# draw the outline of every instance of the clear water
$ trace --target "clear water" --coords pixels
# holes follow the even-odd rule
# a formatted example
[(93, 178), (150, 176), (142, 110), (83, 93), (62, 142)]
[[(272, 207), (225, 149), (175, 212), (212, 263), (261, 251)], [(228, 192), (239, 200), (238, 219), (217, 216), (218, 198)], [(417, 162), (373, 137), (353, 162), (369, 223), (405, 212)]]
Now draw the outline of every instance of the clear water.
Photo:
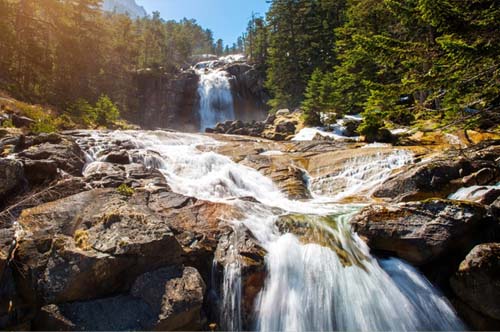
[[(105, 143), (116, 139), (134, 142), (142, 163), (162, 171), (173, 191), (209, 201), (221, 201), (238, 206), (245, 214), (244, 218), (232, 221), (236, 227), (247, 227), (267, 253), (266, 258), (267, 280), (255, 303), (255, 329), (262, 331), (328, 331), (333, 330), (370, 331), (461, 330), (465, 328), (445, 298), (414, 268), (399, 259), (379, 260), (371, 255), (367, 246), (350, 228), (348, 221), (363, 205), (359, 204), (342, 204), (338, 201), (347, 194), (365, 193), (388, 177), (393, 170), (411, 161), (409, 153), (395, 150), (392, 154), (374, 154), (366, 159), (349, 161), (338, 176), (343, 178), (346, 184), (342, 190), (325, 191), (326, 183), (322, 184), (322, 191), (306, 202), (287, 199), (271, 180), (255, 170), (236, 163), (226, 157), (206, 150), (221, 144), (215, 140), (199, 135), (173, 133), (136, 131), (102, 134), (94, 133), (97, 144), (88, 152), (89, 168), (99, 166), (93, 164), (103, 158)], [(241, 330), (241, 268), (236, 259), (236, 263), (225, 266), (220, 307), (222, 328), (229, 330)], [(311, 230), (315, 230), (319, 237), (306, 238), (289, 233), (281, 234), (276, 226), (277, 219), (287, 215), (300, 215)], [(238, 199), (242, 197), (254, 197), (258, 202)], [(233, 248), (230, 254), (238, 257), (238, 252)], [(203, 152), (196, 147), (204, 145)], [(309, 181), (314, 184), (314, 177)]]

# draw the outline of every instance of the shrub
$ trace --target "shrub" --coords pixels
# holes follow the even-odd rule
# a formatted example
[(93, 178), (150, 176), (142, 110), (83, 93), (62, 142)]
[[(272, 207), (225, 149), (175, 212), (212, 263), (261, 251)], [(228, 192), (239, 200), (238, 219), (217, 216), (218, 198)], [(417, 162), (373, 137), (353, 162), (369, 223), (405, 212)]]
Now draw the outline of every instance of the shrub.
[(74, 240), (77, 247), (85, 251), (87, 251), (91, 249), (91, 247), (88, 240), (89, 240), (89, 236), (88, 231), (81, 229), (80, 229), (75, 232), (74, 236)]
[(120, 116), (120, 113), (118, 108), (112, 101), (109, 97), (105, 95), (101, 95), (98, 100), (94, 108), (97, 124), (104, 126), (107, 126), (118, 120)]
[(118, 193), (124, 196), (130, 197), (131, 196), (134, 194), (135, 190), (126, 184), (124, 183), (117, 188)]
[(51, 133), (56, 131), (57, 129), (56, 125), (53, 119), (51, 118), (42, 118), (37, 121), (30, 126), (30, 128), (31, 132), (35, 134), (44, 133)]

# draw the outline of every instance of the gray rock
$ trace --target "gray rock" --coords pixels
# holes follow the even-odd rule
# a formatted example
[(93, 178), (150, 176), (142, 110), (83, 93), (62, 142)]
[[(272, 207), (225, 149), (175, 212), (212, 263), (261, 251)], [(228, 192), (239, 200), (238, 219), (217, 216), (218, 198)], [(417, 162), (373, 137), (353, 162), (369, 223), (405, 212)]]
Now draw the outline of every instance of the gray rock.
[(33, 326), (36, 330), (49, 331), (122, 331), (147, 330), (154, 320), (154, 316), (150, 311), (150, 307), (143, 301), (130, 295), (119, 295), (119, 296), (84, 302), (78, 302), (55, 305), (48, 305), (43, 307), (34, 321)]
[(135, 297), (141, 299), (148, 304), (154, 317), (153, 323), (148, 328), (149, 330), (166, 331), (171, 331), (202, 330), (205, 319), (202, 308), (206, 286), (197, 270), (191, 267), (187, 267), (183, 269), (178, 267), (168, 267), (141, 275), (135, 282), (131, 290), (131, 294)]
[(416, 265), (424, 265), (442, 257), (453, 251), (459, 252), (468, 249), (473, 241), (473, 233), (480, 228), (487, 210), (479, 204), (442, 200), (431, 200), (422, 202), (401, 203), (396, 205), (372, 205), (364, 209), (351, 220), (352, 227), (361, 237), (365, 238), (372, 249), (388, 251)]

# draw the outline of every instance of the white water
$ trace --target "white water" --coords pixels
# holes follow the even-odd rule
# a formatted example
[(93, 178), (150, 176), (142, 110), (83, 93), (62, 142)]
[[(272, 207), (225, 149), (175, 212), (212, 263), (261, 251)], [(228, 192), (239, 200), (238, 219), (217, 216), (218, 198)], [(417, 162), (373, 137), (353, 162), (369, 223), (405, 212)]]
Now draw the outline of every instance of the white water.
[(328, 177), (311, 180), (311, 188), (312, 192), (319, 195), (328, 196), (337, 201), (350, 196), (359, 196), (369, 197), (374, 190), (396, 170), (412, 162), (413, 157), (411, 153), (405, 150), (397, 150), (389, 154), (380, 152), (375, 152), (371, 155), (352, 158), (339, 173), (335, 173)]
[[(235, 205), (247, 214), (242, 220), (233, 220), (235, 226), (248, 228), (266, 251), (267, 280), (255, 304), (255, 328), (264, 331), (282, 331), (341, 330), (367, 331), (460, 330), (464, 327), (442, 295), (435, 289), (414, 269), (400, 260), (379, 261), (370, 255), (369, 248), (349, 229), (348, 220), (362, 205), (336, 203), (343, 193), (335, 193), (330, 197), (320, 194), (310, 201), (295, 201), (287, 199), (269, 179), (253, 169), (235, 163), (228, 158), (212, 152), (202, 152), (196, 146), (204, 145), (204, 151), (219, 144), (216, 140), (198, 135), (158, 132), (114, 132), (105, 137), (96, 134), (97, 147), (88, 152), (91, 160), (103, 159), (101, 146), (115, 139), (132, 141), (135, 145), (143, 163), (162, 171), (173, 190), (186, 195), (213, 201), (222, 201)], [(390, 155), (375, 155), (368, 161), (352, 161), (344, 167), (343, 178), (356, 184), (345, 186), (350, 195), (380, 183), (389, 176), (393, 169), (406, 163), (409, 157), (406, 152), (396, 152)], [(221, 324), (224, 329), (241, 330), (241, 273), (239, 263), (226, 265), (223, 284)], [(327, 244), (321, 245), (312, 241), (303, 241), (292, 233), (280, 234), (275, 226), (278, 217), (294, 213), (303, 215), (313, 229), (319, 229)], [(336, 248), (346, 256), (343, 262), (332, 248)], [(250, 196), (260, 203), (237, 199)], [(335, 224), (324, 222), (325, 218), (331, 218)], [(230, 255), (239, 255), (234, 250)]]
[(475, 202), (480, 202), (484, 195), (491, 191), (500, 190), (500, 183), (490, 186), (476, 186), (478, 185), (473, 186), (460, 188), (458, 191), (448, 196), (448, 198), (454, 200), (470, 201)]

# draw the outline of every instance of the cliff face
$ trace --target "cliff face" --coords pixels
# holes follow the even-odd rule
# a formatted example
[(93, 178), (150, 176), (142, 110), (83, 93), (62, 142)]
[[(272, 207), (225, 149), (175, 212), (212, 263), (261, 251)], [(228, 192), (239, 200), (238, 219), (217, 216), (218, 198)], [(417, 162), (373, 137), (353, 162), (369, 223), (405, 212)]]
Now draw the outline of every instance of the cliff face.
[(137, 110), (136, 115), (131, 120), (146, 129), (167, 128), (188, 131), (197, 131), (198, 127), (197, 109), (199, 103), (199, 99), (197, 91), (199, 77), (192, 71), (187, 71), (177, 74), (170, 74), (160, 73), (150, 70), (146, 70), (137, 73), (135, 77), (136, 95), (130, 99), (130, 108)]
[(230, 81), (233, 94), (235, 112), (237, 120), (247, 121), (258, 120), (263, 120), (266, 118), (269, 108), (266, 104), (270, 97), (264, 85), (265, 78), (263, 74), (252, 66), (245, 63), (237, 63), (228, 65), (225, 69), (233, 77)]
[(102, 6), (103, 10), (111, 12), (115, 12), (121, 14), (128, 14), (132, 18), (139, 18), (147, 16), (147, 12), (143, 7), (138, 5), (134, 0), (104, 0)]

